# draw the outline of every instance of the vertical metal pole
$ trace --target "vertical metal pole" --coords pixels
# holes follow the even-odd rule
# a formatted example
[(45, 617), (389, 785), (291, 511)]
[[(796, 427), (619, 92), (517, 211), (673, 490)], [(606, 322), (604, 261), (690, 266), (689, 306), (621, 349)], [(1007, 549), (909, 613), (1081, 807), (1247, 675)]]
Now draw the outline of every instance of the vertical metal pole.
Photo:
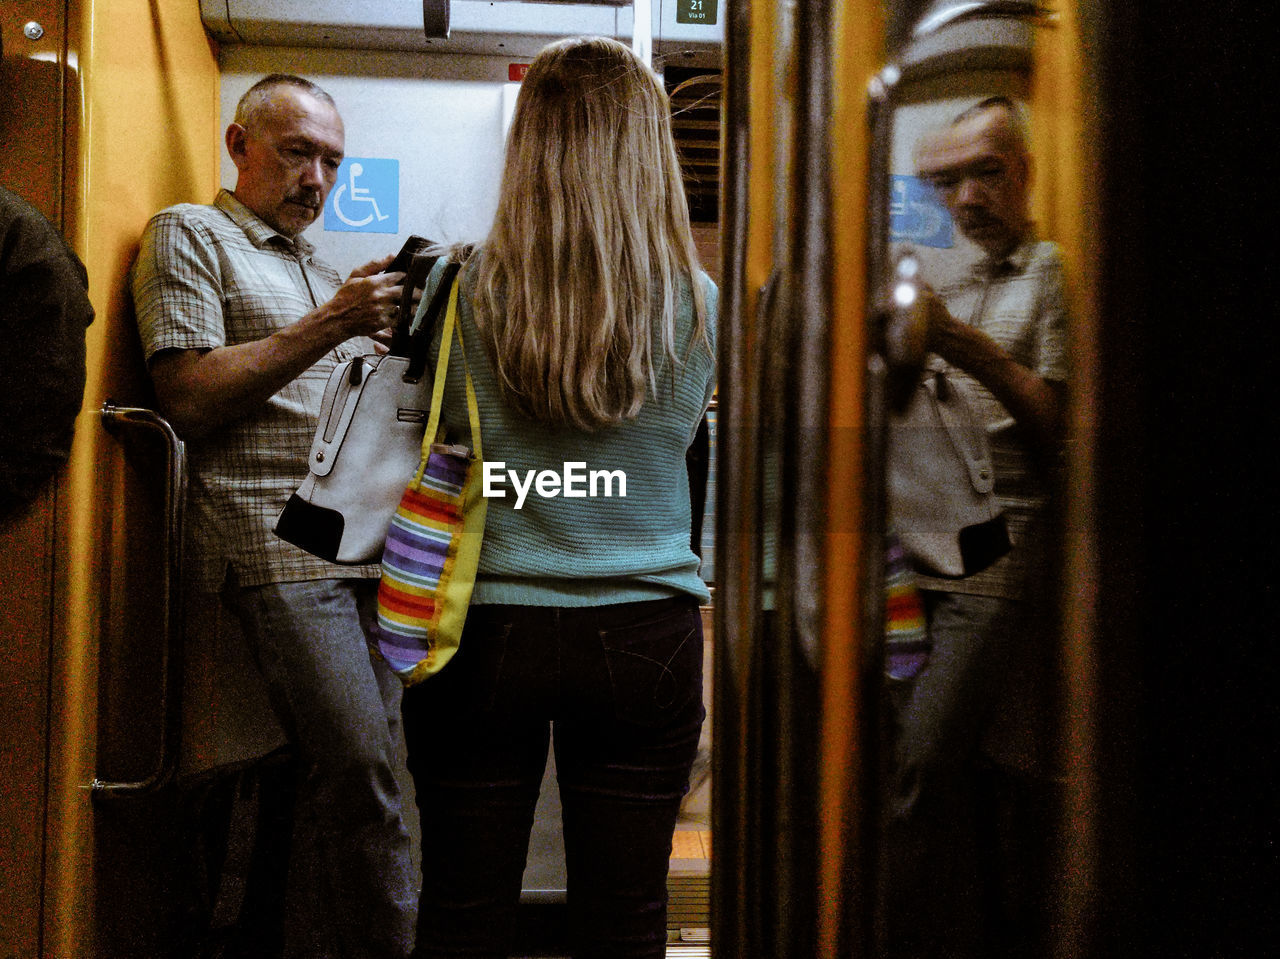
[(423, 11), (424, 33), (427, 38), (447, 39), (450, 34), (450, 6), (451, 0), (423, 0)]
[(96, 776), (89, 785), (94, 800), (150, 795), (160, 790), (172, 780), (178, 768), (181, 750), (183, 617), (182, 596), (182, 552), (187, 481), (185, 445), (166, 420), (150, 410), (130, 407), (117, 407), (108, 400), (100, 410), (104, 426), (113, 432), (128, 428), (138, 428), (160, 434), (165, 441), (168, 458), (165, 491), (165, 561), (159, 570), (164, 584), (162, 615), (163, 631), (160, 701), (163, 720), (157, 754), (152, 770), (142, 779), (125, 782), (108, 781)]
[(751, 0), (733, 0), (727, 7), (722, 202), (723, 270), (724, 288), (720, 303), (717, 510), (716, 514), (717, 576), (714, 640), (713, 786), (712, 945), (717, 956), (746, 958), (752, 955), (753, 862), (761, 840), (756, 829), (748, 760), (751, 749), (750, 688), (751, 666), (758, 627), (759, 568), (756, 548), (759, 502), (755, 353), (751, 295), (747, 288), (748, 237), (750, 226), (750, 157)]
[(653, 44), (652, 13), (652, 0), (633, 0), (632, 5), (634, 18), (632, 48), (636, 55), (647, 64), (652, 64)]

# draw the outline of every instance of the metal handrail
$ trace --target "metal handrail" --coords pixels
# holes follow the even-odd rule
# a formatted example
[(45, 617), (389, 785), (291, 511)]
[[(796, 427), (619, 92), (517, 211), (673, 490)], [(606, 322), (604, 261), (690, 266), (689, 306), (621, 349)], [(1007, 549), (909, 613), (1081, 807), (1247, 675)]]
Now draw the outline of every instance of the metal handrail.
[(163, 570), (163, 644), (161, 652), (162, 679), (160, 701), (163, 718), (159, 748), (154, 768), (146, 777), (133, 781), (110, 781), (95, 777), (89, 784), (91, 797), (96, 800), (142, 796), (156, 793), (172, 780), (177, 771), (180, 753), (182, 706), (182, 656), (183, 626), (181, 594), (182, 582), (182, 550), (187, 482), (186, 446), (167, 421), (154, 411), (142, 408), (117, 406), (108, 399), (100, 411), (104, 427), (110, 432), (136, 428), (160, 433), (166, 439), (168, 458), (164, 503), (166, 559)]
[(1043, 5), (1033, 0), (956, 0), (939, 3), (914, 26), (912, 34), (916, 39), (933, 34), (945, 27), (963, 20), (988, 17), (1027, 18), (1037, 18), (1047, 15), (1048, 11)]
[(725, 956), (752, 954), (754, 906), (758, 904), (756, 878), (751, 871), (759, 841), (752, 773), (748, 760), (751, 665), (759, 634), (758, 596), (760, 567), (754, 543), (760, 500), (757, 391), (759, 364), (754, 347), (753, 292), (747, 288), (746, 258), (750, 208), (748, 173), (750, 159), (750, 65), (752, 0), (737, 0), (727, 6), (725, 83), (723, 97), (724, 136), (721, 213), (723, 291), (720, 302), (716, 512), (714, 518), (717, 555), (713, 642), (713, 791), (712, 939)]

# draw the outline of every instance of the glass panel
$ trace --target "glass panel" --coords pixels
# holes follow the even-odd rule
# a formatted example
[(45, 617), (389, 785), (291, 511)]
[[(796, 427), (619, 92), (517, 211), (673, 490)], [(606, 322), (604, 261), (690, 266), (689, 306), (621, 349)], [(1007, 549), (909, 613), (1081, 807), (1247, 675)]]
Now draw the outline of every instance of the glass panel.
[(1045, 955), (1057, 779), (1053, 764), (1054, 567), (1055, 488), (1066, 382), (1065, 325), (1060, 257), (1052, 241), (1039, 235), (1029, 213), (1036, 168), (1027, 131), (1033, 26), (1007, 14), (1014, 3), (935, 5), (923, 14), (895, 66), (882, 75), (887, 91), (878, 168), (882, 173), (878, 260), (890, 371), (886, 482), (888, 511), (884, 805), (879, 912), (883, 957)]

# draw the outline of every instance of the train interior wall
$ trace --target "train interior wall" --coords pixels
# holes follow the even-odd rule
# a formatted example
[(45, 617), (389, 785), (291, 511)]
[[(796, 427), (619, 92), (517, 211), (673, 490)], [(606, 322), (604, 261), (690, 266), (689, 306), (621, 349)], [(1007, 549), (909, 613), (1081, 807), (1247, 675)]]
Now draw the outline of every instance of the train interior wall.
[[(3, 692), (7, 720), (0, 729), (0, 894), (5, 904), (0, 922), (0, 955), (32, 954), (38, 943), (44, 875), (43, 834), (48, 803), (49, 695), (54, 611), (50, 595), (54, 574), (57, 500), (62, 490), (50, 485), (30, 506), (0, 524), (0, 579), (7, 595), (0, 607), (0, 635), (4, 636), (6, 665)], [(0, 68), (0, 87), (8, 96), (0, 112), (0, 184), (24, 197), (56, 225), (63, 226), (63, 99), (67, 80), (59, 67), (67, 37), (65, 8), (55, 2), (27, 11), (0, 7), (0, 28), (4, 43), (4, 58)], [(35, 41), (23, 34), (26, 22), (42, 22), (43, 35)]]
[[(131, 775), (150, 749), (145, 728), (152, 728), (156, 622), (147, 618), (155, 587), (153, 526), (141, 518), (155, 507), (153, 479), (136, 473), (122, 442), (104, 433), (97, 411), (108, 396), (122, 403), (145, 403), (148, 397), (128, 310), (125, 275), (144, 222), (158, 207), (207, 194), (215, 178), (216, 62), (195, 10), (178, 3), (120, 2), (85, 0), (46, 0), (3, 5), (5, 103), (3, 117), (4, 182), (39, 207), (57, 224), (87, 266), (96, 318), (87, 335), (88, 377), (71, 460), (31, 516), (3, 529), (4, 632), (14, 657), (6, 678), (5, 770), (2, 800), (4, 909), (0, 911), (0, 954), (67, 957), (130, 953), (122, 943), (148, 922), (147, 899), (163, 901), (164, 888), (148, 878), (169, 854), (148, 844), (147, 819), (139, 810), (93, 811), (88, 786), (98, 773)], [(99, 678), (112, 676), (117, 693), (99, 697)]]

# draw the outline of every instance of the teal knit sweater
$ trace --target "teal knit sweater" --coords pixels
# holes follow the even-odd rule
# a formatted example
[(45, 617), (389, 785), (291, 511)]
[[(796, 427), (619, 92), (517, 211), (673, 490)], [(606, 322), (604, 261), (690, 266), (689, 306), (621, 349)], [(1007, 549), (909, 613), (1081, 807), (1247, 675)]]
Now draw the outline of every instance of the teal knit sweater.
[[(635, 418), (593, 433), (541, 424), (514, 411), (503, 399), (468, 302), (469, 268), (460, 273), (459, 320), (480, 410), (482, 446), (489, 479), (487, 522), (472, 604), (514, 604), (540, 606), (590, 606), (689, 595), (704, 603), (710, 599), (690, 545), (691, 512), (685, 454), (714, 391), (718, 289), (704, 273), (698, 277), (706, 292), (710, 349), (692, 341), (693, 311), (689, 290), (683, 290), (676, 320), (676, 367), (664, 357), (657, 378), (658, 387)], [(468, 429), (461, 353), (454, 342), (446, 384), (442, 419), (449, 441), (467, 442)], [(442, 262), (432, 274), (422, 301), (428, 302), (442, 272)], [(438, 333), (432, 348), (432, 370), (439, 346)]]

